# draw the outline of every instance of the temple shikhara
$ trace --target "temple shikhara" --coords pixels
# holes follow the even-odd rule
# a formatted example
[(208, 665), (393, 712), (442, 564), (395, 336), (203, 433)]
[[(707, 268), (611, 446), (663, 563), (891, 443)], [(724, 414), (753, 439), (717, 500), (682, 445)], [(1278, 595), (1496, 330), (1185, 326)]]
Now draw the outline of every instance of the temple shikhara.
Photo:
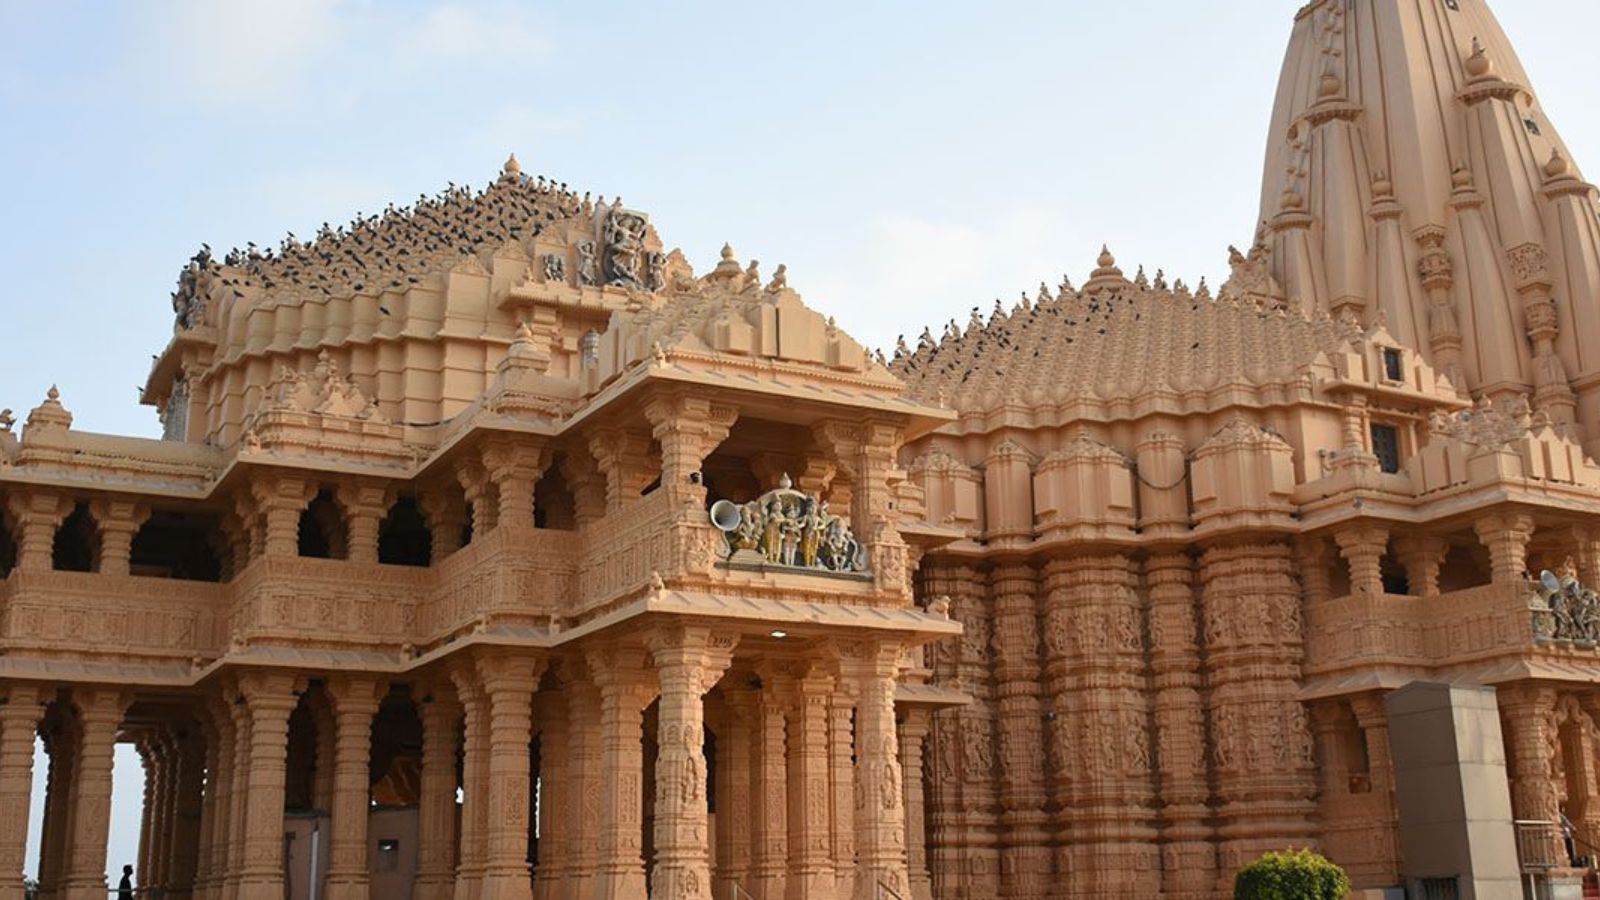
[(644, 211), (525, 172), (513, 156), (487, 188), (457, 188), (265, 251), (200, 252), (179, 271), (173, 333), (142, 388), (165, 428), (161, 441), (84, 432), (54, 389), (15, 426), (0, 417), (0, 900), (22, 899), (25, 868), (45, 899), (106, 897), (114, 745), (133, 744), (145, 764), (138, 884), (166, 900), (928, 900), (1229, 897), (1237, 869), (1269, 849), (1317, 847), (1374, 898), (1403, 885), (1414, 898), (1573, 896), (1600, 847), (1600, 304), (1600, 209), (1484, 0), (1317, 0), (1298, 10), (1267, 135), (1259, 226), (1216, 287), (1125, 268), (1105, 249), (1089, 273), (923, 333), (885, 358), (806, 305), (786, 271), (722, 253), (698, 272)]

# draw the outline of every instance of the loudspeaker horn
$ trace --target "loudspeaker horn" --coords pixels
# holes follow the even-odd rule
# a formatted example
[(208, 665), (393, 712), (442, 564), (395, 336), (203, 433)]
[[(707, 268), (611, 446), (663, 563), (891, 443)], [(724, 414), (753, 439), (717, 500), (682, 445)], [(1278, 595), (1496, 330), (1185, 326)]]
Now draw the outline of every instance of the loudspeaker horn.
[(739, 525), (742, 518), (742, 513), (738, 505), (728, 500), (723, 499), (713, 504), (709, 512), (711, 521), (716, 527), (725, 532), (733, 532)]

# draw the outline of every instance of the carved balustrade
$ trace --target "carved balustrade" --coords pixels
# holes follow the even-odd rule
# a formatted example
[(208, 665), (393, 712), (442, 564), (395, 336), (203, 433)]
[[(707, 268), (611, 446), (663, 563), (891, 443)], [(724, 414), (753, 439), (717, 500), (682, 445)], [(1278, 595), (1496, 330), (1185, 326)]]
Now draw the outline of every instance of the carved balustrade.
[(329, 559), (264, 557), (253, 562), (230, 584), (232, 619), (230, 642), (269, 643), (288, 638), (300, 646), (348, 646), (394, 648), (416, 641), (418, 607), (432, 587), (434, 576), (430, 569), (359, 563)]
[(577, 532), (502, 525), (479, 537), (433, 566), (436, 587), (418, 609), (419, 644), (429, 645), (482, 624), (544, 625), (553, 617), (563, 616), (574, 592), (577, 556), (582, 540)]
[(1557, 638), (1552, 616), (1539, 598), (1537, 582), (1520, 581), (1487, 585), (1423, 597), (1407, 595), (1358, 593), (1310, 603), (1307, 607), (1308, 640), (1305, 674), (1308, 681), (1381, 666), (1392, 670), (1422, 670), (1476, 666), (1512, 660), (1559, 659), (1574, 653), (1591, 657), (1600, 650), (1595, 641)]
[(55, 571), (39, 572), (14, 571), (0, 586), (0, 652), (25, 648), (30, 655), (89, 654), (112, 660), (189, 663), (195, 656), (214, 656), (226, 642), (226, 585), (126, 575)]

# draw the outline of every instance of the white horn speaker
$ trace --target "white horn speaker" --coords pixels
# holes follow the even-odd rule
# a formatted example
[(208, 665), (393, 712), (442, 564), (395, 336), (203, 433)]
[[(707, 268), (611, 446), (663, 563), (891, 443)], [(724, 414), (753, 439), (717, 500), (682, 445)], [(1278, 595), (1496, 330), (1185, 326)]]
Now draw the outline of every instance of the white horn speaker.
[(736, 529), (741, 522), (742, 514), (738, 505), (724, 499), (713, 504), (709, 512), (711, 521), (716, 527), (725, 532), (730, 532)]

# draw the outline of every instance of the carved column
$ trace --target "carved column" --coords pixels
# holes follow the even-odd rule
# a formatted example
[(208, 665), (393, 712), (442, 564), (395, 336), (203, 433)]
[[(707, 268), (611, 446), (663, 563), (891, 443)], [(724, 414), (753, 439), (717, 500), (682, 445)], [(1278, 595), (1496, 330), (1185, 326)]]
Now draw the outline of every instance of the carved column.
[(462, 770), (462, 804), (459, 816), (460, 840), (454, 900), (479, 900), (486, 857), (485, 837), (488, 805), (487, 788), (489, 749), (489, 700), (483, 693), (476, 671), (469, 661), (463, 661), (449, 671), (464, 712), (464, 740)]
[(241, 692), (230, 707), (235, 738), (233, 744), (232, 782), (229, 789), (229, 801), (227, 826), (226, 867), (222, 873), (222, 897), (226, 900), (236, 900), (240, 896), (245, 858), (246, 837), (248, 826), (247, 813), (250, 790), (252, 747), (252, 715)]
[(627, 504), (638, 498), (640, 492), (654, 477), (655, 470), (650, 460), (651, 438), (648, 434), (620, 428), (596, 429), (588, 440), (589, 450), (605, 480), (606, 509), (608, 513), (617, 511)]
[(262, 475), (251, 482), (250, 489), (256, 512), (264, 524), (263, 552), (267, 557), (286, 558), (299, 556), (299, 523), (301, 514), (315, 491), (303, 479), (280, 476)]
[(787, 896), (788, 821), (787, 758), (784, 703), (774, 673), (768, 668), (761, 673), (762, 686), (754, 708), (755, 723), (752, 729), (751, 803), (752, 839), (752, 876), (750, 890), (757, 900), (780, 900)]
[(571, 820), (571, 833), (567, 839), (571, 849), (569, 873), (564, 881), (565, 887), (558, 897), (590, 898), (598, 877), (599, 855), (599, 825), (603, 809), (601, 755), (601, 694), (596, 686), (578, 675), (578, 667), (574, 665), (574, 674), (564, 689), (568, 721), (569, 773), (575, 813)]
[(993, 609), (993, 666), (999, 745), (999, 796), (1001, 808), (1001, 896), (1021, 900), (1041, 900), (1052, 880), (1044, 785), (1042, 719), (1038, 619), (1035, 597), (1038, 585), (1033, 568), (1024, 564), (1000, 566), (990, 574)]
[(735, 690), (724, 688), (725, 700), (723, 715), (712, 726), (717, 729), (717, 794), (716, 833), (717, 843), (715, 896), (723, 897), (751, 890), (752, 836), (754, 825), (752, 814), (752, 732), (758, 716), (755, 692), (743, 688)]
[(150, 509), (146, 505), (129, 500), (103, 499), (91, 503), (91, 512), (99, 531), (101, 544), (100, 548), (99, 569), (101, 573), (113, 575), (127, 575), (130, 571), (131, 542), (139, 529), (150, 516)]
[(1451, 291), (1453, 283), (1453, 264), (1443, 246), (1446, 234), (1442, 226), (1428, 225), (1414, 231), (1414, 237), (1419, 246), (1418, 275), (1428, 299), (1429, 348), (1435, 368), (1447, 376), (1458, 393), (1465, 396), (1468, 388), (1460, 363), (1463, 341)]
[(835, 880), (841, 896), (853, 882), (856, 862), (856, 840), (854, 770), (855, 741), (854, 736), (855, 702), (855, 685), (841, 680), (830, 699), (828, 715), (829, 719), (830, 776), (831, 788), (832, 857), (835, 867)]
[(430, 489), (425, 489), (418, 497), (419, 507), (426, 518), (431, 537), (430, 555), (432, 562), (436, 564), (460, 548), (466, 521), (466, 503), (445, 484), (436, 484)]
[(480, 537), (495, 526), (497, 511), (491, 481), (481, 465), (475, 461), (468, 460), (458, 463), (455, 472), (458, 482), (462, 488), (471, 514), (470, 521), (474, 538)]
[(1055, 756), (1055, 797), (1058, 835), (1057, 872), (1071, 872), (1068, 893), (1096, 897), (1121, 890), (1148, 896), (1158, 892), (1160, 879), (1147, 691), (1145, 686), (1142, 608), (1133, 586), (1132, 562), (1125, 557), (1108, 555), (1051, 561), (1047, 568), (1048, 590), (1044, 620), (1046, 682), (1052, 692), (1049, 743)]
[(144, 869), (136, 872), (136, 880), (140, 887), (164, 891), (167, 887), (167, 871), (170, 848), (174, 758), (170, 738), (163, 727), (152, 732), (146, 739), (147, 754), (146, 841), (141, 842)]
[(485, 900), (531, 900), (531, 883), (527, 855), (531, 827), (530, 814), (531, 778), (529, 748), (532, 738), (532, 695), (544, 666), (544, 660), (509, 654), (479, 657), (478, 668), (490, 709), (490, 754), (488, 772), (488, 812), (487, 851), (481, 896)]
[(106, 864), (112, 782), (111, 774), (115, 740), (129, 697), (117, 688), (89, 688), (73, 691), (73, 701), (81, 730), (75, 768), (71, 817), (71, 847), (63, 897), (67, 900), (104, 900), (107, 893)]
[(78, 737), (75, 724), (58, 715), (52, 715), (46, 721), (45, 741), (49, 756), (44, 814), (41, 826), (41, 847), (39, 864), (40, 900), (54, 900), (61, 895), (68, 862), (72, 787), (76, 765)]
[(239, 900), (283, 900), (283, 823), (288, 720), (297, 702), (292, 676), (275, 672), (252, 672), (240, 677), (240, 689), (246, 701), (249, 717), (249, 753), (245, 770), (247, 774), (244, 813), (243, 855), (239, 867)]
[(216, 782), (219, 774), (220, 754), (218, 734), (208, 711), (201, 718), (199, 725), (202, 742), (202, 750), (199, 763), (203, 775), (197, 815), (195, 839), (195, 869), (192, 893), (197, 900), (211, 900), (212, 868), (212, 837), (215, 824)]
[(483, 465), (488, 476), (495, 486), (498, 499), (497, 524), (507, 524), (521, 527), (532, 527), (534, 523), (534, 487), (551, 462), (551, 454), (547, 448), (528, 444), (526, 439), (505, 438), (490, 443), (483, 451)]
[(1357, 725), (1361, 728), (1366, 749), (1372, 792), (1383, 799), (1383, 812), (1379, 821), (1370, 824), (1371, 844), (1379, 857), (1374, 861), (1383, 867), (1385, 883), (1392, 884), (1401, 882), (1398, 812), (1392, 758), (1390, 754), (1386, 708), (1380, 691), (1354, 696), (1351, 701)]
[(925, 819), (924, 744), (929, 732), (928, 711), (920, 708), (910, 708), (899, 726), (901, 768), (904, 786), (908, 877), (910, 892), (908, 900), (932, 900), (932, 886), (927, 863)]
[(833, 689), (832, 679), (817, 668), (811, 667), (794, 674), (786, 674), (777, 679), (787, 699), (787, 776), (789, 868), (786, 890), (788, 900), (830, 900), (838, 896), (832, 864), (828, 798), (829, 792), (827, 717), (828, 698)]
[[(378, 563), (378, 540), (382, 521), (388, 510), (389, 491), (383, 483), (359, 481), (342, 485), (338, 488), (337, 498), (347, 517), (348, 537), (347, 558), (351, 563), (372, 564)], [(343, 894), (335, 894), (329, 900), (335, 900)], [(335, 864), (330, 863), (330, 879)]]
[[(369, 892), (368, 831), (370, 804), (371, 735), (383, 688), (376, 679), (356, 676), (338, 676), (328, 680), (325, 690), (333, 708), (335, 744), (332, 765), (334, 776), (327, 879), (327, 900), (366, 900)], [(352, 529), (352, 554), (356, 546)]]
[(1533, 348), (1533, 408), (1544, 413), (1560, 432), (1575, 438), (1576, 399), (1564, 365), (1556, 349), (1556, 339), (1559, 332), (1559, 313), (1551, 292), (1553, 282), (1548, 266), (1548, 254), (1540, 244), (1530, 242), (1513, 247), (1506, 254), (1509, 268), (1523, 303), (1523, 317), (1529, 341)]
[(568, 727), (567, 701), (561, 692), (553, 695), (541, 695), (535, 705), (535, 718), (540, 724), (539, 812), (540, 822), (537, 861), (533, 891), (535, 900), (562, 900), (563, 880), (570, 875), (573, 831), (579, 815), (574, 805), (574, 778), (569, 767), (571, 740)]
[(1406, 571), (1410, 594), (1414, 596), (1431, 597), (1440, 595), (1439, 578), (1441, 568), (1450, 546), (1445, 539), (1433, 535), (1417, 534), (1408, 534), (1396, 538), (1395, 543), (1396, 556)]
[(660, 686), (654, 813), (654, 865), (650, 880), (650, 897), (654, 900), (709, 900), (711, 884), (709, 858), (703, 696), (720, 678), (730, 662), (734, 639), (715, 635), (702, 627), (664, 627), (647, 638)]
[(155, 757), (157, 752), (151, 734), (139, 736), (134, 743), (140, 759), (143, 784), (139, 841), (135, 865), (136, 880), (139, 887), (151, 887), (154, 883), (151, 878), (151, 859), (154, 851), (155, 827), (154, 821), (157, 807), (158, 764)]
[(1298, 696), (1303, 647), (1299, 594), (1286, 544), (1275, 542), (1209, 548), (1201, 559), (1203, 626), (1207, 651), (1206, 672), (1211, 689), (1208, 703), (1217, 794), (1220, 847), (1219, 892), (1231, 893), (1234, 872), (1263, 852), (1287, 846), (1316, 846), (1315, 763), (1308, 718)]
[(32, 770), (35, 736), (43, 716), (42, 691), (36, 684), (16, 683), (10, 686), (4, 704), (0, 706), (0, 810), (5, 810), (0, 816), (0, 900), (23, 900), (22, 872), (24, 868), (32, 790)]
[(8, 494), (6, 498), (7, 510), (16, 529), (15, 537), (17, 546), (16, 567), (19, 571), (29, 572), (50, 571), (53, 566), (53, 543), (57, 528), (73, 508), (65, 499), (52, 493), (30, 491)]
[(881, 886), (901, 897), (909, 896), (903, 778), (899, 756), (899, 741), (895, 716), (895, 695), (901, 648), (897, 643), (885, 642), (869, 645), (863, 658), (845, 661), (858, 692), (857, 727), (856, 818), (858, 861), (852, 896), (857, 900), (878, 900)]
[[(1513, 815), (1514, 819), (1559, 822), (1559, 804), (1553, 771), (1551, 754), (1556, 746), (1553, 716), (1557, 696), (1553, 689), (1528, 683), (1518, 683), (1498, 690), (1497, 697), (1505, 728), (1506, 753)], [(1547, 857), (1558, 860), (1567, 859), (1558, 828), (1550, 830)]]
[(1353, 593), (1364, 593), (1370, 596), (1377, 596), (1383, 593), (1381, 570), (1381, 560), (1387, 546), (1388, 530), (1374, 526), (1344, 528), (1335, 534), (1335, 540), (1348, 563), (1351, 589)]
[(235, 735), (231, 704), (219, 696), (213, 695), (206, 700), (206, 720), (208, 724), (207, 771), (201, 830), (201, 866), (196, 892), (204, 900), (220, 900), (227, 868), (232, 788), (234, 777)]
[(202, 794), (205, 775), (205, 742), (203, 736), (192, 722), (184, 725), (175, 739), (177, 754), (177, 769), (173, 800), (174, 806), (172, 848), (167, 877), (168, 897), (174, 900), (188, 900), (194, 895), (200, 856), (200, 833), (202, 814)]
[(1192, 559), (1183, 553), (1165, 553), (1153, 556), (1145, 563), (1149, 597), (1150, 664), (1154, 705), (1160, 803), (1161, 867), (1163, 894), (1170, 900), (1208, 900), (1213, 894), (1217, 864), (1207, 782), (1206, 735), (1194, 593)]
[(422, 762), (419, 791), (418, 828), (419, 839), (417, 875), (413, 890), (413, 900), (450, 900), (453, 893), (456, 836), (456, 758), (459, 747), (458, 730), (463, 712), (449, 685), (441, 680), (431, 686), (430, 696), (423, 699), (420, 712), (423, 727)]
[(703, 484), (691, 483), (691, 475), (698, 473), (704, 460), (727, 436), (738, 415), (736, 408), (714, 404), (702, 397), (680, 394), (653, 397), (645, 402), (644, 412), (652, 427), (652, 434), (661, 448), (661, 485), (681, 505), (704, 508), (705, 492)]
[(1493, 583), (1506, 584), (1520, 582), (1526, 575), (1527, 547), (1534, 530), (1533, 520), (1529, 515), (1512, 513), (1482, 517), (1474, 522), (1474, 529), (1480, 540), (1490, 553)]
[(588, 655), (588, 662), (601, 695), (601, 767), (602, 807), (598, 839), (600, 855), (594, 896), (596, 900), (643, 900), (646, 896), (645, 871), (642, 856), (642, 803), (643, 799), (642, 712), (653, 696), (642, 654), (628, 650), (594, 651)]

